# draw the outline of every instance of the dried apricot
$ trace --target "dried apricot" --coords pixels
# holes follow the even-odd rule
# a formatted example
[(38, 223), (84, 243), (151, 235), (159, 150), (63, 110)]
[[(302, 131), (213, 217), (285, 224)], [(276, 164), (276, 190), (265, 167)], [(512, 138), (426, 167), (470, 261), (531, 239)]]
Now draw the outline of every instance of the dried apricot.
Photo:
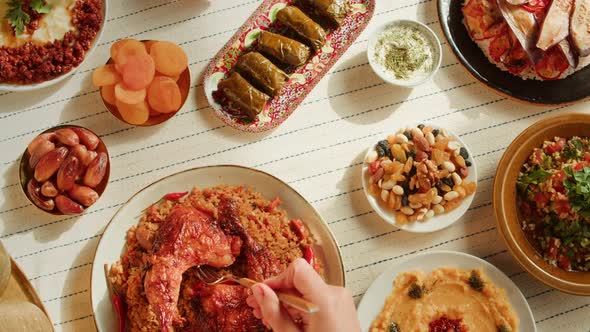
[(154, 44), (158, 42), (158, 41), (153, 40), (143, 41), (144, 46), (146, 49), (147, 53), (150, 53), (151, 49), (151, 48)]
[(128, 87), (123, 83), (118, 83), (115, 87), (115, 96), (117, 100), (126, 104), (137, 104), (144, 100), (146, 96), (146, 89), (134, 90)]
[(139, 103), (135, 104), (126, 104), (118, 100), (117, 99), (116, 105), (121, 116), (126, 122), (131, 124), (138, 125), (145, 123), (149, 118), (149, 106), (145, 100)]
[(115, 93), (114, 89), (116, 85), (107, 85), (100, 88), (101, 95), (105, 102), (109, 104), (114, 105), (116, 101)]
[(168, 113), (176, 111), (181, 107), (181, 95), (180, 90), (176, 82), (168, 77), (156, 76), (148, 88), (147, 95), (148, 102), (151, 108), (160, 113)]
[(174, 43), (164, 41), (160, 41), (151, 46), (150, 54), (154, 59), (157, 71), (172, 77), (176, 76), (183, 72), (188, 67), (188, 58), (184, 50)]
[(139, 41), (132, 39), (126, 39), (117, 42), (111, 46), (111, 56), (114, 62), (120, 66), (125, 65), (129, 58), (134, 55), (147, 53), (145, 46)]
[(138, 90), (146, 88), (153, 80), (155, 73), (155, 68), (154, 59), (146, 53), (129, 56), (126, 63), (123, 65), (122, 74), (123, 81), (131, 90)]
[(93, 84), (97, 87), (100, 87), (110, 85), (114, 85), (122, 79), (113, 64), (106, 64), (94, 70), (92, 77)]

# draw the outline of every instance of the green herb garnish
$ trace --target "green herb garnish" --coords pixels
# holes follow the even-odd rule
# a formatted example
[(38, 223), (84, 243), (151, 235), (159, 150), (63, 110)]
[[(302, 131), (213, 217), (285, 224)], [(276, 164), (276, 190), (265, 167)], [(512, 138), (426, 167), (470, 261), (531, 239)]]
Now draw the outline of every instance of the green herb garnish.
[(392, 321), (388, 330), (388, 332), (401, 332), (397, 323), (393, 322)]
[(470, 287), (477, 291), (481, 292), (482, 291), (484, 287), (484, 283), (483, 281), (478, 274), (474, 271), (472, 271), (470, 276), (468, 280), (468, 285), (469, 283)]
[(578, 171), (573, 171), (572, 167), (565, 167), (564, 171), (569, 178), (564, 181), (564, 185), (567, 191), (567, 194), (569, 198), (571, 207), (574, 212), (579, 212), (582, 217), (586, 218), (590, 218), (590, 167), (584, 167)]
[(518, 178), (517, 183), (518, 188), (521, 193), (525, 193), (527, 188), (531, 184), (537, 184), (541, 183), (547, 179), (552, 173), (546, 171), (539, 167), (536, 167), (533, 171), (523, 174)]
[(507, 327), (504, 325), (502, 325), (498, 327), (498, 332), (511, 332), (511, 330)]
[[(4, 17), (4, 18), (8, 20), (13, 29), (14, 29), (15, 35), (21, 35), (25, 30), (25, 26), (30, 23), (30, 15), (23, 10), (23, 5), (22, 0), (8, 0), (8, 9)], [(46, 14), (50, 12), (51, 7), (45, 3), (45, 0), (33, 0), (30, 4), (30, 8), (39, 14)]]

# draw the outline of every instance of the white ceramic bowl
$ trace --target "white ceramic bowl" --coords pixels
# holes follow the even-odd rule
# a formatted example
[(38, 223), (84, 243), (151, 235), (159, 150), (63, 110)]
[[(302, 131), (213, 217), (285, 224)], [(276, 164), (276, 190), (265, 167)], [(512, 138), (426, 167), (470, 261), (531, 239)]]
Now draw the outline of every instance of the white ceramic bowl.
[[(459, 207), (448, 213), (437, 215), (422, 222), (412, 222), (405, 225), (399, 225), (396, 223), (395, 212), (389, 209), (386, 205), (379, 197), (377, 198), (370, 194), (368, 189), (370, 181), (369, 165), (363, 159), (362, 176), (362, 182), (365, 195), (368, 201), (377, 214), (388, 223), (396, 227), (406, 231), (418, 233), (426, 233), (440, 230), (449, 226), (462, 217), (469, 207), (474, 199), (475, 193), (466, 197)], [(458, 141), (469, 153), (469, 160), (473, 164), (469, 168), (469, 176), (463, 181), (477, 182), (477, 168), (475, 160), (472, 153), (463, 141), (455, 134), (447, 129), (444, 129), (448, 136), (454, 140)], [(376, 143), (367, 150), (366, 156), (375, 149)], [(425, 124), (425, 126), (429, 126), (433, 128), (442, 130), (443, 128), (430, 124)], [(411, 128), (417, 125), (407, 125), (402, 128)]]
[(51, 80), (46, 81), (38, 83), (28, 84), (12, 84), (0, 83), (0, 91), (6, 91), (21, 92), (38, 90), (44, 88), (51, 86), (60, 82), (64, 80), (72, 75), (76, 72), (78, 68), (82, 66), (88, 57), (90, 57), (96, 47), (99, 43), (102, 36), (107, 19), (108, 7), (108, 0), (103, 0), (103, 20), (102, 25), (95, 38), (93, 43), (91, 47), (86, 54), (83, 60), (79, 65), (68, 72)]
[[(427, 26), (422, 23), (413, 20), (401, 19), (389, 22), (380, 26), (372, 32), (368, 42), (367, 55), (369, 63), (374, 72), (383, 80), (391, 84), (404, 87), (415, 87), (427, 81), (433, 77), (440, 67), (442, 59), (442, 50), (440, 42), (435, 33)], [(376, 63), (373, 57), (375, 46), (381, 33), (391, 27), (400, 25), (405, 25), (416, 28), (423, 33), (426, 38), (430, 41), (433, 49), (433, 66), (431, 72), (422, 76), (406, 80), (396, 79), (393, 74), (385, 70), (380, 64)]]
[(495, 266), (484, 260), (468, 254), (450, 251), (434, 251), (415, 255), (404, 261), (397, 262), (385, 270), (371, 285), (364, 295), (358, 307), (358, 313), (361, 326), (363, 332), (368, 332), (373, 321), (381, 311), (386, 298), (393, 290), (393, 281), (400, 273), (421, 270), (426, 273), (441, 267), (448, 267), (467, 270), (481, 268), (486, 276), (498, 287), (504, 289), (507, 297), (519, 320), (519, 331), (536, 332), (535, 320), (528, 303), (516, 284)]

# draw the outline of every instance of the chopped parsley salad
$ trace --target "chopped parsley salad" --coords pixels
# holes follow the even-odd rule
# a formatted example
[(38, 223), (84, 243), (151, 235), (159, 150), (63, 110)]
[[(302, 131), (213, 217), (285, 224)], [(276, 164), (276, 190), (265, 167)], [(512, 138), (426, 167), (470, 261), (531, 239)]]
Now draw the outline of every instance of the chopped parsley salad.
[(548, 262), (553, 265), (569, 271), (590, 271), (590, 137), (573, 137), (569, 139), (555, 137), (553, 141), (544, 141), (542, 148), (535, 148), (527, 161), (522, 168), (517, 181), (517, 188), (520, 210), (523, 217), (523, 229), (531, 241), (540, 251)]

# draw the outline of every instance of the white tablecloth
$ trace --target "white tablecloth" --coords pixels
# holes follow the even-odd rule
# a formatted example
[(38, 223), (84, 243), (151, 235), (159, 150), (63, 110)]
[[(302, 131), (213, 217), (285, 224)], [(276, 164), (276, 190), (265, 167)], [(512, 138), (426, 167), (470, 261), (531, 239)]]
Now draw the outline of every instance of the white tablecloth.
[[(343, 254), (348, 286), (358, 301), (374, 278), (388, 266), (417, 253), (430, 250), (455, 250), (477, 255), (498, 266), (518, 285), (530, 303), (539, 331), (590, 331), (590, 298), (571, 296), (546, 287), (526, 274), (510, 256), (496, 228), (491, 205), (492, 184), (496, 165), (504, 150), (517, 134), (531, 124), (545, 117), (566, 112), (588, 112), (590, 102), (558, 107), (530, 106), (506, 100), (475, 81), (457, 61), (446, 44), (438, 23), (435, 0), (377, 0), (377, 8), (371, 24), (292, 116), (276, 130), (262, 134), (246, 134), (225, 126), (217, 119), (208, 105), (198, 81), (207, 63), (258, 5), (261, 1), (213, 0), (111, 0), (106, 29), (98, 48), (73, 77), (61, 85), (32, 93), (0, 93), (0, 191), (0, 237), (10, 253), (24, 269), (48, 309), (57, 331), (94, 331), (90, 293), (90, 274), (94, 252), (105, 226), (120, 205), (140, 188), (166, 175), (195, 166), (218, 164), (237, 164), (255, 167), (278, 176), (303, 194), (319, 211), (337, 237)], [(448, 128), (461, 135), (475, 155), (480, 176), (478, 191), (472, 206), (465, 216), (450, 228), (431, 234), (415, 234), (399, 231), (384, 222), (374, 213), (365, 199), (361, 187), (360, 167), (365, 148), (404, 123), (426, 121)], [(106, 111), (90, 79), (92, 70), (106, 61), (112, 41), (126, 37), (177, 41), (188, 53), (193, 79), (191, 95), (183, 110), (163, 125), (150, 128), (131, 127), (123, 124)], [(42, 130), (58, 124), (76, 124), (91, 128), (103, 138), (110, 151), (112, 167), (110, 184), (98, 203), (81, 217), (58, 217), (45, 214), (30, 204), (18, 185), (18, 159), (29, 141)], [(368, 33), (380, 23), (397, 18), (414, 18), (429, 25), (444, 43), (443, 66), (432, 81), (412, 90), (399, 89), (383, 83), (369, 68), (365, 53)]]

